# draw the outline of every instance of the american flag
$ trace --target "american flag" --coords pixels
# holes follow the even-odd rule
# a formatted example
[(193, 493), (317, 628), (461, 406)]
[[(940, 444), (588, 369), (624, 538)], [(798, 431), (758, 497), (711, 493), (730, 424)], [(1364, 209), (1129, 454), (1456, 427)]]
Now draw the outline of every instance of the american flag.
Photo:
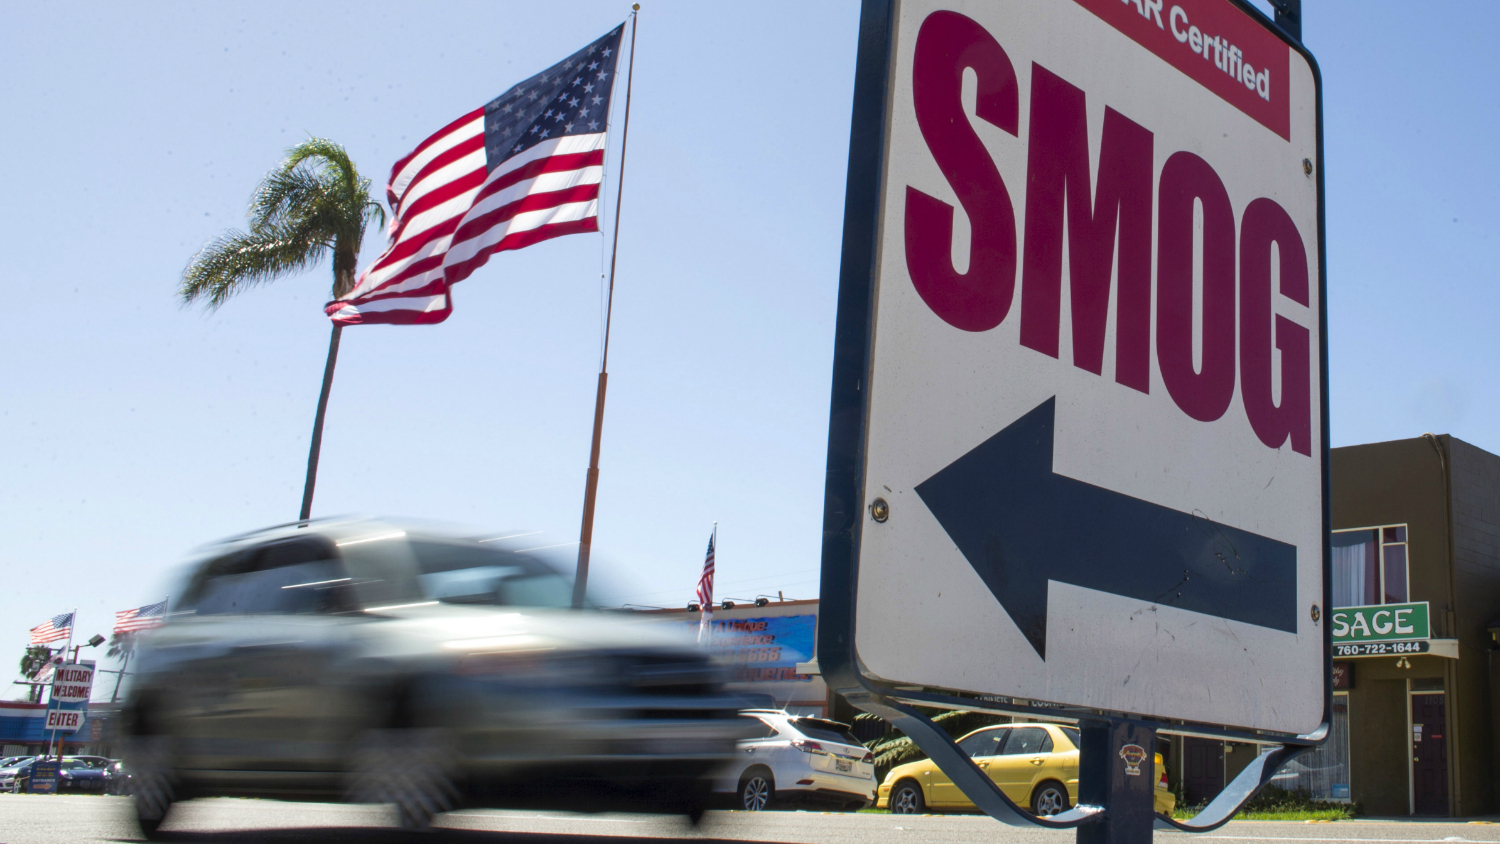
[(68, 612), (54, 616), (46, 622), (31, 629), (30, 634), (30, 645), (36, 645), (48, 644), (70, 638), (75, 613)]
[(715, 568), (715, 552), (714, 547), (716, 532), (710, 537), (703, 568), (697, 587), (697, 603), (707, 611), (711, 611), (713, 600), (713, 584)]
[(713, 584), (715, 568), (715, 551), (716, 525), (708, 545), (702, 573), (697, 588), (697, 598), (701, 611), (698, 639), (700, 644), (707, 644), (710, 638), (713, 604)]
[(497, 252), (517, 249), (561, 235), (598, 231), (599, 197), (603, 174), (607, 121), (624, 24), (563, 61), (511, 88), (496, 99), (448, 124), (393, 166), (387, 190), (392, 215), (386, 251), (361, 275), (351, 292), (326, 306), (325, 311), (335, 323), (433, 324), (445, 320), (452, 311), (450, 287), (469, 276)]
[(167, 599), (159, 602), (132, 609), (117, 611), (115, 624), (113, 630), (115, 634), (134, 632), (158, 626), (164, 622), (167, 606)]

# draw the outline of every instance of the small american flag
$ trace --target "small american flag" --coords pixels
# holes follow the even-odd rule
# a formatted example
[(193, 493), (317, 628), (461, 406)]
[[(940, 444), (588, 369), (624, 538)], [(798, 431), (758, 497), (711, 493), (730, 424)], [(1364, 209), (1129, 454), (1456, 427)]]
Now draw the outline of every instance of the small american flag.
[(698, 584), (696, 596), (701, 610), (700, 625), (698, 639), (701, 644), (708, 636), (708, 631), (712, 622), (713, 596), (713, 584), (715, 569), (715, 551), (716, 528), (711, 535), (707, 550), (703, 568)]
[(74, 615), (71, 611), (54, 616), (46, 622), (31, 629), (30, 634), (30, 644), (35, 645), (48, 644), (70, 638)]
[(432, 324), (445, 320), (453, 309), (448, 289), (480, 268), (494, 252), (517, 249), (561, 235), (597, 231), (609, 108), (623, 31), (623, 24), (576, 53), (439, 130), (393, 166), (387, 190), (392, 215), (386, 251), (364, 272), (348, 295), (325, 306), (326, 313), (335, 324)]
[(134, 632), (158, 626), (164, 622), (168, 602), (164, 600), (159, 602), (136, 608), (116, 612), (116, 619), (113, 631), (116, 634)]
[(711, 609), (713, 602), (713, 584), (715, 568), (715, 553), (714, 546), (716, 533), (711, 535), (707, 550), (703, 568), (697, 588), (697, 601), (704, 609)]

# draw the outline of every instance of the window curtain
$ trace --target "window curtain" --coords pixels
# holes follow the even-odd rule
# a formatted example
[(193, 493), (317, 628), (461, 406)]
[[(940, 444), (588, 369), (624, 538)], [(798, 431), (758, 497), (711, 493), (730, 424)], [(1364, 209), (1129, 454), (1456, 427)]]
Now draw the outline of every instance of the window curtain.
[(1376, 576), (1375, 565), (1377, 540), (1375, 531), (1347, 531), (1334, 533), (1332, 539), (1333, 597), (1334, 608), (1373, 604), (1376, 600), (1374, 587)]

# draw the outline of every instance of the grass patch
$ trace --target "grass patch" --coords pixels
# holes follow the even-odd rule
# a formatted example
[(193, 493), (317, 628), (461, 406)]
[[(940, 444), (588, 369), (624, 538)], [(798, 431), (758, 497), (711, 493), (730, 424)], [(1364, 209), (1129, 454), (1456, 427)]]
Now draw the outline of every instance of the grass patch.
[[(1318, 820), (1331, 821), (1346, 820), (1354, 817), (1354, 813), (1349, 807), (1339, 804), (1339, 808), (1307, 810), (1271, 811), (1242, 810), (1233, 817), (1237, 820), (1278, 820), (1299, 821)], [(1190, 819), (1198, 814), (1202, 807), (1193, 807), (1186, 809), (1174, 811), (1173, 818), (1179, 820)]]
[[(1235, 819), (1246, 820), (1333, 821), (1353, 819), (1358, 811), (1357, 804), (1334, 802), (1314, 799), (1308, 792), (1301, 790), (1288, 791), (1274, 786), (1268, 786), (1235, 815)], [(1174, 819), (1188, 819), (1197, 815), (1204, 806), (1183, 807), (1173, 812)]]

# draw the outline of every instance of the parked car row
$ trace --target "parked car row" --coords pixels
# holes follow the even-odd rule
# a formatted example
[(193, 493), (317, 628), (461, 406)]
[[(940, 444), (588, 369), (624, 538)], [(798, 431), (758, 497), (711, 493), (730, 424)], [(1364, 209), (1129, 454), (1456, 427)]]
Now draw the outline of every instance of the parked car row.
[[(749, 735), (736, 744), (741, 755), (715, 772), (713, 790), (720, 796), (732, 795), (732, 807), (748, 811), (806, 806), (856, 811), (874, 803), (897, 814), (974, 809), (973, 804), (931, 760), (921, 760), (893, 768), (876, 789), (872, 756), (842, 723), (769, 709), (741, 710)], [(1075, 727), (1057, 724), (1015, 724), (978, 729), (957, 742), (1012, 800), (1041, 816), (1064, 812), (1077, 801), (1079, 736)], [(120, 761), (98, 756), (67, 756), (60, 761), (58, 792), (128, 794), (130, 777)], [(15, 756), (0, 759), (0, 791), (25, 792), (33, 763), (42, 757)], [(1169, 813), (1176, 807), (1160, 754), (1156, 754), (1153, 775), (1157, 777), (1155, 811)]]
[[(120, 761), (99, 756), (62, 756), (59, 766), (57, 788), (58, 792), (110, 794), (127, 794), (129, 777)], [(48, 758), (35, 756), (12, 756), (0, 760), (0, 790), (18, 793), (28, 791), (34, 764)]]
[[(856, 811), (873, 803), (896, 814), (920, 814), (935, 811), (973, 811), (975, 805), (930, 758), (894, 767), (876, 789), (872, 757), (843, 724), (771, 710), (747, 710), (744, 715), (755, 720), (764, 733), (738, 743), (746, 758), (720, 771), (715, 791), (736, 793), (735, 808), (751, 811), (810, 804)], [(1012, 801), (1042, 817), (1069, 810), (1077, 801), (1080, 742), (1078, 728), (1066, 724), (1020, 723), (983, 728), (963, 736), (957, 743)], [(1171, 814), (1177, 799), (1169, 789), (1163, 757), (1157, 753), (1149, 775), (1155, 779), (1154, 811)]]

